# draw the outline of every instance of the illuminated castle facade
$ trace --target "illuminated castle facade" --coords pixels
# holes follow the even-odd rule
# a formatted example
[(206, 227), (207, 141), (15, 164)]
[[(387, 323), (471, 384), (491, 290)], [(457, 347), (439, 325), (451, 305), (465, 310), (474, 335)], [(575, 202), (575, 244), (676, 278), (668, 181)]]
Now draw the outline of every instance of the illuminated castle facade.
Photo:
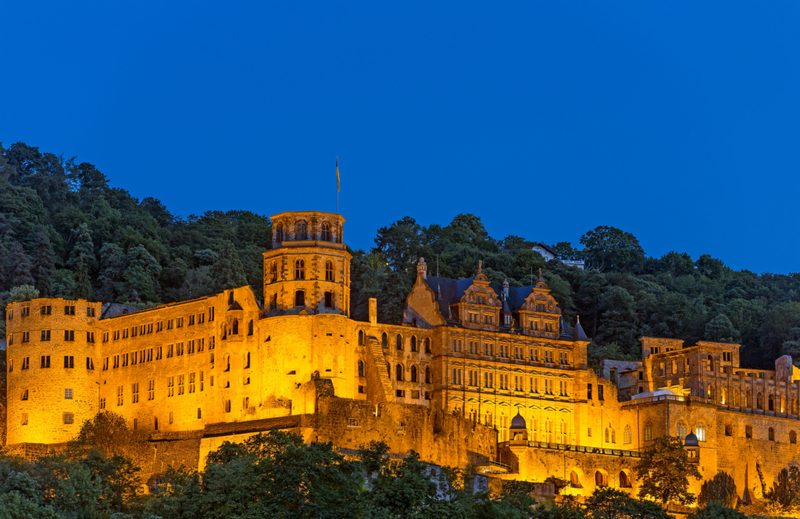
[(640, 449), (656, 436), (697, 434), (698, 446), (688, 445), (706, 478), (723, 469), (735, 476), (739, 488), (758, 494), (757, 470), (769, 480), (788, 463), (797, 462), (799, 375), (788, 357), (778, 359), (774, 373), (739, 368), (738, 345), (702, 343), (687, 349), (677, 340), (642, 338), (644, 362), (605, 362), (600, 376), (586, 366), (588, 340), (578, 322), (570, 329), (541, 275), (536, 285), (521, 288), (490, 283), (479, 265), (473, 278), (458, 280), (429, 276), (424, 258), (418, 261), (416, 281), (408, 297), (402, 322), (394, 325), (377, 323), (377, 301), (371, 299), (368, 323), (350, 319), (350, 256), (343, 242), (344, 217), (324, 212), (289, 212), (272, 216), (273, 248), (265, 253), (263, 306), (248, 287), (144, 310), (82, 300), (44, 299), (12, 303), (7, 307), (8, 361), (7, 446), (63, 444), (75, 435), (83, 422), (105, 408), (124, 416), (132, 426), (163, 442), (196, 439), (200, 457), (223, 441), (274, 427), (290, 428), (309, 440), (332, 441), (343, 449), (381, 438), (396, 452), (416, 449), (427, 461), (464, 467), (469, 463), (497, 477), (541, 481), (551, 475), (570, 481), (569, 493), (587, 495), (598, 486), (637, 487), (632, 470)]

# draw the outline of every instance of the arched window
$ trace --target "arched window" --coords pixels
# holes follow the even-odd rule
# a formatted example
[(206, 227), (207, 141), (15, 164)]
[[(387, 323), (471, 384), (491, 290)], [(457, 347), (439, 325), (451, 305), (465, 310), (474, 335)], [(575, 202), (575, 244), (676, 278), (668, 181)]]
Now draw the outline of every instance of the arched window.
[(729, 424), (726, 424), (725, 427), (725, 435), (731, 437), (729, 436), (733, 436), (733, 426)]
[(552, 427), (552, 423), (548, 417), (545, 421), (545, 428), (546, 440), (549, 444), (553, 442)]
[(417, 382), (417, 368), (416, 366), (412, 366), (411, 369), (411, 382)]
[(774, 430), (771, 426), (768, 430), (768, 437), (769, 441), (775, 441), (775, 435)]
[(363, 346), (365, 344), (364, 337), (364, 332), (361, 330), (359, 330), (358, 333), (358, 344), (359, 346)]
[(398, 364), (396, 366), (396, 380), (399, 381), (403, 381), (403, 369), (402, 365)]
[(565, 421), (561, 419), (560, 428), (560, 443), (564, 445), (568, 444), (567, 437), (567, 425)]
[(613, 428), (611, 428), (611, 443), (614, 444), (616, 443), (616, 436), (615, 429)]
[(632, 443), (632, 429), (630, 425), (626, 425), (624, 431), (624, 444), (628, 444)]
[(796, 444), (797, 442), (797, 436), (796, 432), (792, 430), (789, 434), (789, 438), (790, 444)]
[(698, 441), (706, 442), (706, 429), (703, 423), (698, 423), (695, 428), (695, 434), (697, 437)]
[(417, 350), (417, 338), (414, 336), (412, 336), (411, 341), (411, 350), (412, 352), (416, 352)]
[(623, 488), (631, 488), (632, 486), (629, 477), (625, 471), (620, 471), (619, 475), (620, 487)]
[(782, 394), (780, 397), (779, 395), (779, 412), (781, 413), (785, 413), (786, 411), (785, 402), (785, 398)]
[(295, 263), (295, 279), (305, 279), (305, 273), (304, 260), (300, 259), (298, 259)]
[(427, 353), (431, 353), (430, 340), (430, 338), (425, 338), (425, 352)]
[(271, 282), (273, 283), (277, 281), (278, 277), (278, 275), (277, 262), (272, 262), (271, 267)]
[(763, 396), (762, 392), (758, 392), (757, 395), (757, 409), (762, 409), (762, 411), (764, 407)]
[(276, 235), (276, 241), (279, 243), (283, 241), (284, 241), (284, 229), (282, 225), (283, 224), (278, 224), (276, 228), (275, 237)]
[(321, 240), (324, 241), (331, 241), (331, 235), (330, 226), (327, 222), (323, 222), (321, 228)]
[(713, 384), (709, 384), (707, 388), (707, 398), (711, 400), (715, 399), (714, 398), (714, 388)]
[(608, 443), (610, 442), (610, 432), (609, 428), (606, 428), (605, 431), (605, 442)]
[(248, 336), (252, 336), (254, 333), (254, 322), (252, 319), (249, 321), (248, 328)]
[(684, 440), (687, 435), (687, 427), (684, 421), (680, 419), (677, 423), (676, 428), (676, 435), (679, 439)]
[(725, 405), (728, 404), (727, 393), (727, 388), (723, 385), (720, 390), (720, 401), (721, 405)]
[(325, 270), (325, 277), (326, 281), (334, 281), (334, 268), (333, 263), (331, 260), (327, 260), (329, 261), (326, 261)]
[(383, 348), (387, 348), (388, 346), (388, 337), (386, 333), (383, 333), (382, 336), (382, 346)]
[(652, 423), (648, 420), (645, 424), (644, 429), (644, 439), (645, 441), (649, 441), (653, 439)]
[(772, 394), (769, 394), (768, 397), (768, 410), (770, 411), (774, 411), (774, 398)]
[(608, 483), (606, 476), (600, 471), (596, 471), (595, 476), (595, 483), (597, 487), (605, 487), (609, 484)]
[(360, 377), (364, 377), (364, 362), (360, 360), (358, 362), (358, 376)]
[(307, 226), (306, 222), (301, 220), (297, 222), (296, 227), (296, 240), (307, 240), (308, 236), (307, 235)]
[(582, 488), (582, 486), (580, 482), (579, 476), (575, 470), (570, 471), (570, 487), (573, 488)]
[(399, 334), (398, 333), (396, 340), (396, 349), (399, 350), (403, 350), (403, 340), (401, 335)]
[(431, 374), (430, 369), (431, 368), (427, 367), (425, 369), (425, 383), (431, 384)]
[(735, 388), (732, 393), (732, 406), (736, 407), (740, 407), (739, 389)]
[(238, 326), (239, 324), (238, 319), (234, 318), (233, 320), (232, 327), (232, 335), (238, 335), (239, 331), (238, 330)]
[(304, 291), (302, 290), (298, 290), (295, 294), (295, 306), (298, 307), (303, 307), (305, 306), (304, 297)]
[(712, 355), (708, 355), (707, 360), (708, 360), (707, 367), (707, 371), (713, 371), (713, 359)]

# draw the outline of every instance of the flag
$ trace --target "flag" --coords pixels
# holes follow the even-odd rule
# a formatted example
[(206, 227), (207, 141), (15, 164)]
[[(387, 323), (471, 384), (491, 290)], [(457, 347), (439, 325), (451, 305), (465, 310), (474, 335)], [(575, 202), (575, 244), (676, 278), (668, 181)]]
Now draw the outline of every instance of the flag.
[(341, 191), (340, 190), (340, 177), (338, 167), (338, 156), (336, 159), (336, 167), (337, 187), (337, 192)]

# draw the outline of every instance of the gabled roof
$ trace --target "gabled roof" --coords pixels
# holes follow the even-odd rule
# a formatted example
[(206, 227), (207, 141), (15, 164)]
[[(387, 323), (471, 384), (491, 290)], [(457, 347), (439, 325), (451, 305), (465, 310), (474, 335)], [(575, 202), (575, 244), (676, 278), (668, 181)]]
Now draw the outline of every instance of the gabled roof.
[[(463, 297), (465, 292), (473, 283), (474, 277), (456, 280), (448, 278), (433, 276), (428, 276), (425, 280), (428, 285), (436, 295), (440, 302), (440, 307), (444, 307), (448, 308), (448, 313), (442, 312), (443, 316), (449, 315), (449, 306), (458, 302)], [(506, 303), (510, 311), (517, 311), (524, 304), (526, 299), (533, 291), (533, 286), (527, 286), (525, 287), (509, 287), (509, 295), (507, 299), (503, 301), (505, 310)], [(489, 285), (502, 299), (503, 289), (502, 284), (490, 283)], [(441, 293), (441, 299), (438, 298)]]

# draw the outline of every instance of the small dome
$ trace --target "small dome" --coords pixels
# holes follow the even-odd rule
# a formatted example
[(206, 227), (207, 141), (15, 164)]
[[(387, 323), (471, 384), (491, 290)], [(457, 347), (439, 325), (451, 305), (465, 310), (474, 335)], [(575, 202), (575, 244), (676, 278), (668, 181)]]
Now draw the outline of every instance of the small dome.
[(526, 422), (518, 411), (517, 415), (512, 418), (510, 429), (519, 429), (523, 430), (527, 429)]
[(685, 437), (685, 441), (684, 446), (687, 447), (699, 447), (699, 445), (697, 437), (693, 432), (691, 432)]

